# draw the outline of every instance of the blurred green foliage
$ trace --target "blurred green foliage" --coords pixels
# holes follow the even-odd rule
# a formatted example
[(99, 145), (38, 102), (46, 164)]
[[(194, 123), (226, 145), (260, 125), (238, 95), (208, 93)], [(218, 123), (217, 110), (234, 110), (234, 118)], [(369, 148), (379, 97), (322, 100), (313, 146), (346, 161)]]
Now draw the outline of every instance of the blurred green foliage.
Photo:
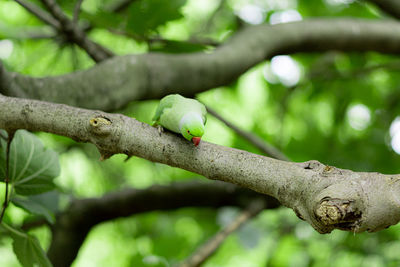
[[(300, 79), (292, 86), (285, 85), (267, 62), (259, 64), (230, 85), (201, 93), (197, 97), (236, 125), (259, 136), (280, 149), (294, 161), (318, 160), (326, 164), (359, 171), (377, 171), (385, 173), (400, 173), (400, 157), (391, 146), (390, 126), (399, 113), (400, 58), (374, 53), (343, 53), (335, 51), (322, 54), (297, 54), (291, 56), (300, 71)], [(266, 24), (276, 12), (295, 10), (304, 18), (320, 16), (333, 17), (356, 17), (378, 19), (385, 16), (376, 7), (361, 1), (307, 0), (272, 0), (266, 1), (232, 0), (227, 1), (197, 0), (138, 0), (122, 11), (113, 12), (116, 1), (85, 0), (82, 5), (81, 26), (89, 25), (93, 27), (88, 36), (118, 54), (156, 52), (179, 53), (214, 50), (208, 43), (197, 43), (192, 40), (211, 40), (222, 43), (244, 24), (237, 15), (247, 5), (257, 5), (261, 8)], [(399, 246), (400, 230), (398, 225), (374, 234), (357, 234), (335, 231), (329, 235), (319, 235), (307, 224), (299, 220), (292, 211), (282, 208), (261, 213), (257, 218), (227, 239), (218, 252), (203, 266), (396, 266), (400, 265)], [(86, 240), (73, 266), (171, 266), (186, 258), (198, 246), (210, 237), (238, 212), (234, 209), (219, 210), (186, 208), (171, 212), (153, 212), (102, 224), (94, 228)], [(92, 197), (127, 187), (145, 188), (154, 184), (168, 184), (172, 182), (193, 179), (204, 179), (193, 173), (137, 158), (124, 162), (125, 156), (117, 155), (104, 162), (98, 162), (99, 154), (93, 145), (75, 143), (69, 139), (44, 133), (36, 133), (41, 140), (60, 155), (61, 175), (54, 181), (65, 195), (77, 197)], [(34, 76), (56, 75), (89, 68), (94, 64), (85, 52), (61, 37), (32, 39), (30, 35), (51, 35), (52, 30), (12, 0), (0, 0), (0, 39), (8, 39), (13, 43), (11, 56), (1, 58), (9, 70)], [(209, 116), (204, 139), (214, 143), (260, 153), (250, 142), (238, 136), (221, 122)], [(119, 112), (149, 123), (158, 101), (152, 100), (132, 103)], [(0, 235), (0, 266), (19, 266), (11, 251), (11, 242)], [(6, 219), (18, 223), (29, 219), (33, 216), (13, 205), (7, 211)], [(47, 228), (43, 227), (30, 232), (36, 236), (45, 248), (49, 246), (50, 235)], [(74, 1), (58, 1), (69, 16), (73, 13)], [(355, 107), (361, 107), (360, 119), (351, 115)], [(0, 187), (0, 196), (4, 196), (4, 188)], [(51, 214), (42, 214), (51, 221)], [(40, 1), (32, 1), (40, 6)]]

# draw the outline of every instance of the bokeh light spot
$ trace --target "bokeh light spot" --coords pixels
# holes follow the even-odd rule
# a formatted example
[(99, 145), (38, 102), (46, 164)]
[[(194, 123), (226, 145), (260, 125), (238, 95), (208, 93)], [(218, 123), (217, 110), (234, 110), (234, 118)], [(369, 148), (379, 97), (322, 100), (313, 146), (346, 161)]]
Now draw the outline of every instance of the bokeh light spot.
[(362, 104), (356, 104), (349, 108), (348, 113), (347, 111), (348, 121), (350, 125), (353, 129), (361, 131), (365, 129), (369, 126), (371, 119), (371, 113), (368, 107)]
[(292, 86), (296, 85), (299, 81), (301, 77), (301, 70), (299, 64), (289, 56), (285, 55), (280, 55), (282, 56), (276, 56), (271, 59), (270, 67), (273, 74), (276, 75), (282, 84), (289, 87)]
[(400, 118), (399, 116), (395, 118), (391, 124), (389, 132), (390, 132), (391, 140), (391, 146), (394, 151), (398, 154), (400, 154)]
[(0, 59), (6, 59), (10, 57), (13, 51), (13, 46), (14, 48), (13, 42), (9, 40), (1, 40), (0, 43)]
[(244, 21), (250, 24), (254, 24), (254, 25), (263, 23), (265, 19), (265, 13), (264, 9), (256, 5), (248, 4), (239, 9), (238, 14), (239, 17)]
[(335, 6), (336, 5), (350, 4), (354, 2), (356, 0), (325, 0), (325, 1), (327, 4)]
[(275, 12), (271, 15), (269, 20), (270, 24), (275, 24), (291, 22), (296, 21), (301, 21), (302, 19), (302, 17), (300, 13), (296, 10), (287, 10), (283, 11)]

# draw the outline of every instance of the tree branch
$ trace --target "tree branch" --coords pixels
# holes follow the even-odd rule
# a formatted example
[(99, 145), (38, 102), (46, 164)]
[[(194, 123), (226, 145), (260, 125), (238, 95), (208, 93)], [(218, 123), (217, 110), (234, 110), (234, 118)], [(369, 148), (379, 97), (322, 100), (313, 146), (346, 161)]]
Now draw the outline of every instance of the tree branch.
[[(24, 0), (14, 0), (17, 2), (31, 13), (44, 22), (50, 25), (54, 28), (59, 32), (63, 32), (73, 43), (75, 43), (87, 52), (94, 61), (99, 62), (113, 56), (112, 52), (87, 38), (85, 32), (78, 27), (74, 20), (70, 20), (63, 12), (54, 0), (42, 0), (50, 12), (51, 12), (52, 16), (47, 13), (40, 8), (35, 5)], [(78, 2), (75, 9), (74, 16), (77, 16), (79, 13), (80, 5), (82, 1), (78, 0)]]
[(71, 20), (65, 15), (61, 9), (54, 0), (42, 0), (42, 1), (49, 11), (60, 23), (61, 28), (64, 33), (75, 43), (87, 52), (91, 58), (97, 62), (102, 61), (113, 56), (112, 52), (98, 44), (92, 41), (87, 38), (85, 33)]
[(171, 93), (178, 93), (188, 96), (220, 86), (227, 85), (253, 66), (275, 55), (302, 52), (314, 52), (331, 50), (354, 51), (375, 51), (385, 53), (400, 53), (400, 23), (393, 21), (376, 21), (356, 19), (314, 19), (305, 21), (282, 24), (250, 26), (236, 34), (229, 42), (216, 48), (213, 53), (198, 53), (174, 55), (160, 53), (114, 57), (85, 71), (77, 72), (65, 75), (41, 78), (34, 78), (4, 71), (0, 75), (0, 93), (10, 96), (37, 99), (94, 109), (99, 109), (109, 111), (122, 107), (133, 100), (159, 98)]
[(42, 216), (38, 216), (30, 220), (24, 222), (19, 228), (24, 231), (26, 232), (32, 229), (43, 226), (45, 225), (50, 226), (49, 222), (44, 218)]
[(126, 217), (145, 212), (157, 210), (173, 210), (185, 207), (210, 207), (215, 208), (225, 206), (235, 206), (244, 207), (255, 199), (262, 199), (264, 207), (270, 209), (280, 206), (279, 202), (272, 198), (258, 194), (252, 191), (238, 187), (233, 185), (220, 182), (212, 183), (202, 183), (190, 181), (192, 182), (178, 183), (165, 186), (155, 185), (143, 190), (133, 189), (127, 189), (123, 191), (110, 193), (99, 198), (80, 199), (73, 201), (69, 207), (60, 215), (57, 218), (56, 224), (52, 227), (53, 237), (48, 254), (50, 259), (55, 266), (70, 266), (77, 254), (81, 245), (90, 229), (99, 223), (114, 219), (121, 217)]
[(283, 153), (276, 148), (271, 145), (270, 145), (256, 135), (250, 133), (239, 128), (235, 125), (226, 120), (216, 112), (214, 110), (207, 106), (207, 111), (213, 116), (222, 122), (238, 134), (247, 140), (260, 150), (267, 155), (268, 155), (273, 158), (286, 161), (290, 161)]
[(74, 7), (73, 17), (72, 21), (76, 26), (74, 27), (77, 27), (78, 22), (79, 18), (79, 15), (82, 3), (83, 3), (83, 0), (77, 0), (77, 1)]
[(264, 208), (264, 202), (260, 201), (254, 200), (243, 210), (239, 216), (238, 216), (228, 225), (195, 251), (191, 256), (179, 265), (181, 267), (194, 267), (201, 266), (207, 259), (213, 255), (227, 237), (252, 218), (260, 213)]
[(108, 9), (112, 12), (118, 13), (123, 11), (130, 6), (130, 4), (137, 0), (121, 0), (113, 6)]
[(373, 3), (376, 5), (385, 12), (390, 15), (398, 19), (400, 19), (400, 2), (396, 0), (365, 0), (365, 1)]
[(60, 23), (56, 20), (49, 14), (43, 10), (39, 7), (32, 3), (28, 2), (24, 0), (16, 0), (14, 1), (18, 3), (22, 6), (28, 11), (45, 23), (50, 25), (56, 29), (59, 30), (61, 27)]
[(398, 196), (400, 192), (400, 175), (386, 175), (375, 173), (355, 172), (322, 164), (317, 161), (310, 161), (303, 163), (296, 163), (281, 161), (239, 150), (203, 142), (197, 148), (180, 136), (167, 132), (160, 135), (157, 129), (127, 116), (77, 108), (59, 104), (0, 96), (0, 127), (7, 130), (26, 129), (32, 131), (43, 131), (69, 137), (80, 142), (89, 142), (96, 145), (103, 159), (106, 159), (114, 154), (123, 153), (129, 156), (137, 156), (153, 161), (184, 169), (203, 175), (209, 179), (225, 181), (277, 198), (282, 204), (293, 209), (299, 218), (306, 220), (320, 233), (330, 233), (334, 228), (356, 232), (369, 231), (377, 231), (397, 223), (400, 219), (400, 208)]
[(210, 16), (207, 21), (199, 32), (209, 32), (213, 25), (215, 25), (215, 20), (218, 16), (219, 14), (224, 8), (226, 4), (226, 0), (219, 0), (219, 3), (217, 7), (213, 13)]

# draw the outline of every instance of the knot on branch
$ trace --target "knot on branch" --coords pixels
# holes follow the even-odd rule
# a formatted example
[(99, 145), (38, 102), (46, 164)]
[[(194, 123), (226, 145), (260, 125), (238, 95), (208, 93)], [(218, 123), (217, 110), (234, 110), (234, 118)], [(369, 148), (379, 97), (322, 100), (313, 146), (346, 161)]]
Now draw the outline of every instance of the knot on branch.
[(99, 114), (92, 117), (89, 121), (89, 127), (88, 131), (93, 134), (89, 138), (91, 143), (95, 144), (101, 155), (100, 160), (105, 160), (115, 154), (116, 148), (119, 144), (122, 132), (121, 129), (125, 122), (122, 116), (116, 115), (107, 114), (107, 116), (104, 114)]
[(341, 170), (335, 167), (326, 165), (323, 169), (321, 173), (321, 175), (326, 177), (327, 176), (339, 174), (341, 175), (342, 174)]
[(327, 177), (327, 176), (339, 174), (339, 175), (343, 174), (341, 170), (338, 168), (332, 166), (326, 165), (323, 164), (316, 160), (312, 160), (302, 163), (304, 169), (308, 170), (312, 170), (316, 172), (319, 172), (322, 176)]
[(355, 231), (359, 224), (362, 214), (356, 209), (353, 201), (333, 198), (325, 197), (327, 198), (322, 199), (315, 209), (314, 212), (316, 218), (326, 229), (322, 232), (329, 232), (335, 228), (350, 231)]
[(312, 170), (322, 168), (320, 167), (324, 165), (323, 164), (316, 160), (309, 160), (311, 161), (307, 161), (303, 163), (302, 163), (304, 167), (304, 169), (308, 170)]
[(112, 126), (111, 128), (112, 123), (111, 120), (103, 116), (99, 116), (92, 118), (89, 122), (91, 131), (97, 135), (102, 135), (102, 136), (106, 135), (110, 135)]

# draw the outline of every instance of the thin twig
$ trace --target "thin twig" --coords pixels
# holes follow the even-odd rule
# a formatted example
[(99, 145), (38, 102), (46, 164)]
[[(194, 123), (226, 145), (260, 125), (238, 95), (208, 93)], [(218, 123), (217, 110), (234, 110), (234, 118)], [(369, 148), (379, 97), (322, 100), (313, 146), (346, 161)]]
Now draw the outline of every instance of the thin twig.
[(130, 4), (137, 0), (123, 0), (121, 1), (109, 8), (110, 11), (114, 13), (118, 13), (123, 11), (130, 6)]
[(28, 231), (28, 230), (40, 227), (44, 225), (49, 225), (49, 224), (46, 219), (45, 219), (41, 217), (38, 217), (34, 219), (29, 221), (24, 222), (20, 228), (24, 231)]
[(86, 34), (66, 16), (58, 4), (53, 0), (42, 0), (43, 4), (47, 7), (48, 11), (60, 22), (62, 30), (67, 37), (74, 43), (75, 43), (87, 52), (88, 54), (94, 61), (99, 62), (111, 57), (114, 55), (111, 51), (87, 38)]
[(39, 7), (31, 3), (24, 0), (13, 0), (18, 3), (22, 6), (28, 11), (47, 24), (51, 25), (52, 26), (57, 29), (60, 29), (60, 23), (56, 20), (49, 14), (43, 10)]
[(0, 222), (1, 222), (4, 216), (6, 208), (8, 207), (9, 199), (9, 184), (10, 180), (9, 171), (10, 149), (10, 146), (15, 132), (9, 132), (8, 135), (6, 150), (5, 177), (4, 182), (5, 180), (5, 185), (6, 187), (4, 200), (3, 205), (0, 216)]
[(235, 231), (241, 226), (252, 218), (257, 215), (263, 210), (265, 206), (265, 202), (261, 200), (255, 200), (250, 203), (248, 207), (243, 210), (232, 222), (220, 231), (200, 247), (188, 258), (178, 266), (181, 267), (194, 267), (199, 266), (206, 261), (209, 257), (213, 255), (216, 251), (229, 235)]
[(215, 111), (209, 107), (207, 105), (207, 111), (213, 116), (222, 122), (227, 126), (236, 132), (236, 133), (244, 138), (250, 142), (264, 153), (274, 158), (286, 161), (290, 161), (288, 157), (287, 157), (280, 151), (276, 148), (268, 144), (263, 140), (257, 136), (241, 129), (236, 126), (225, 119), (221, 116)]
[(83, 0), (77, 0), (77, 1), (74, 7), (73, 18), (73, 22), (76, 26), (77, 24), (79, 19), (79, 15), (81, 8), (81, 6), (83, 2)]
[(220, 2), (218, 6), (215, 10), (210, 16), (207, 21), (203, 29), (204, 32), (208, 32), (215, 23), (214, 24), (215, 19), (218, 15), (223, 9), (226, 3), (226, 0), (220, 0)]

